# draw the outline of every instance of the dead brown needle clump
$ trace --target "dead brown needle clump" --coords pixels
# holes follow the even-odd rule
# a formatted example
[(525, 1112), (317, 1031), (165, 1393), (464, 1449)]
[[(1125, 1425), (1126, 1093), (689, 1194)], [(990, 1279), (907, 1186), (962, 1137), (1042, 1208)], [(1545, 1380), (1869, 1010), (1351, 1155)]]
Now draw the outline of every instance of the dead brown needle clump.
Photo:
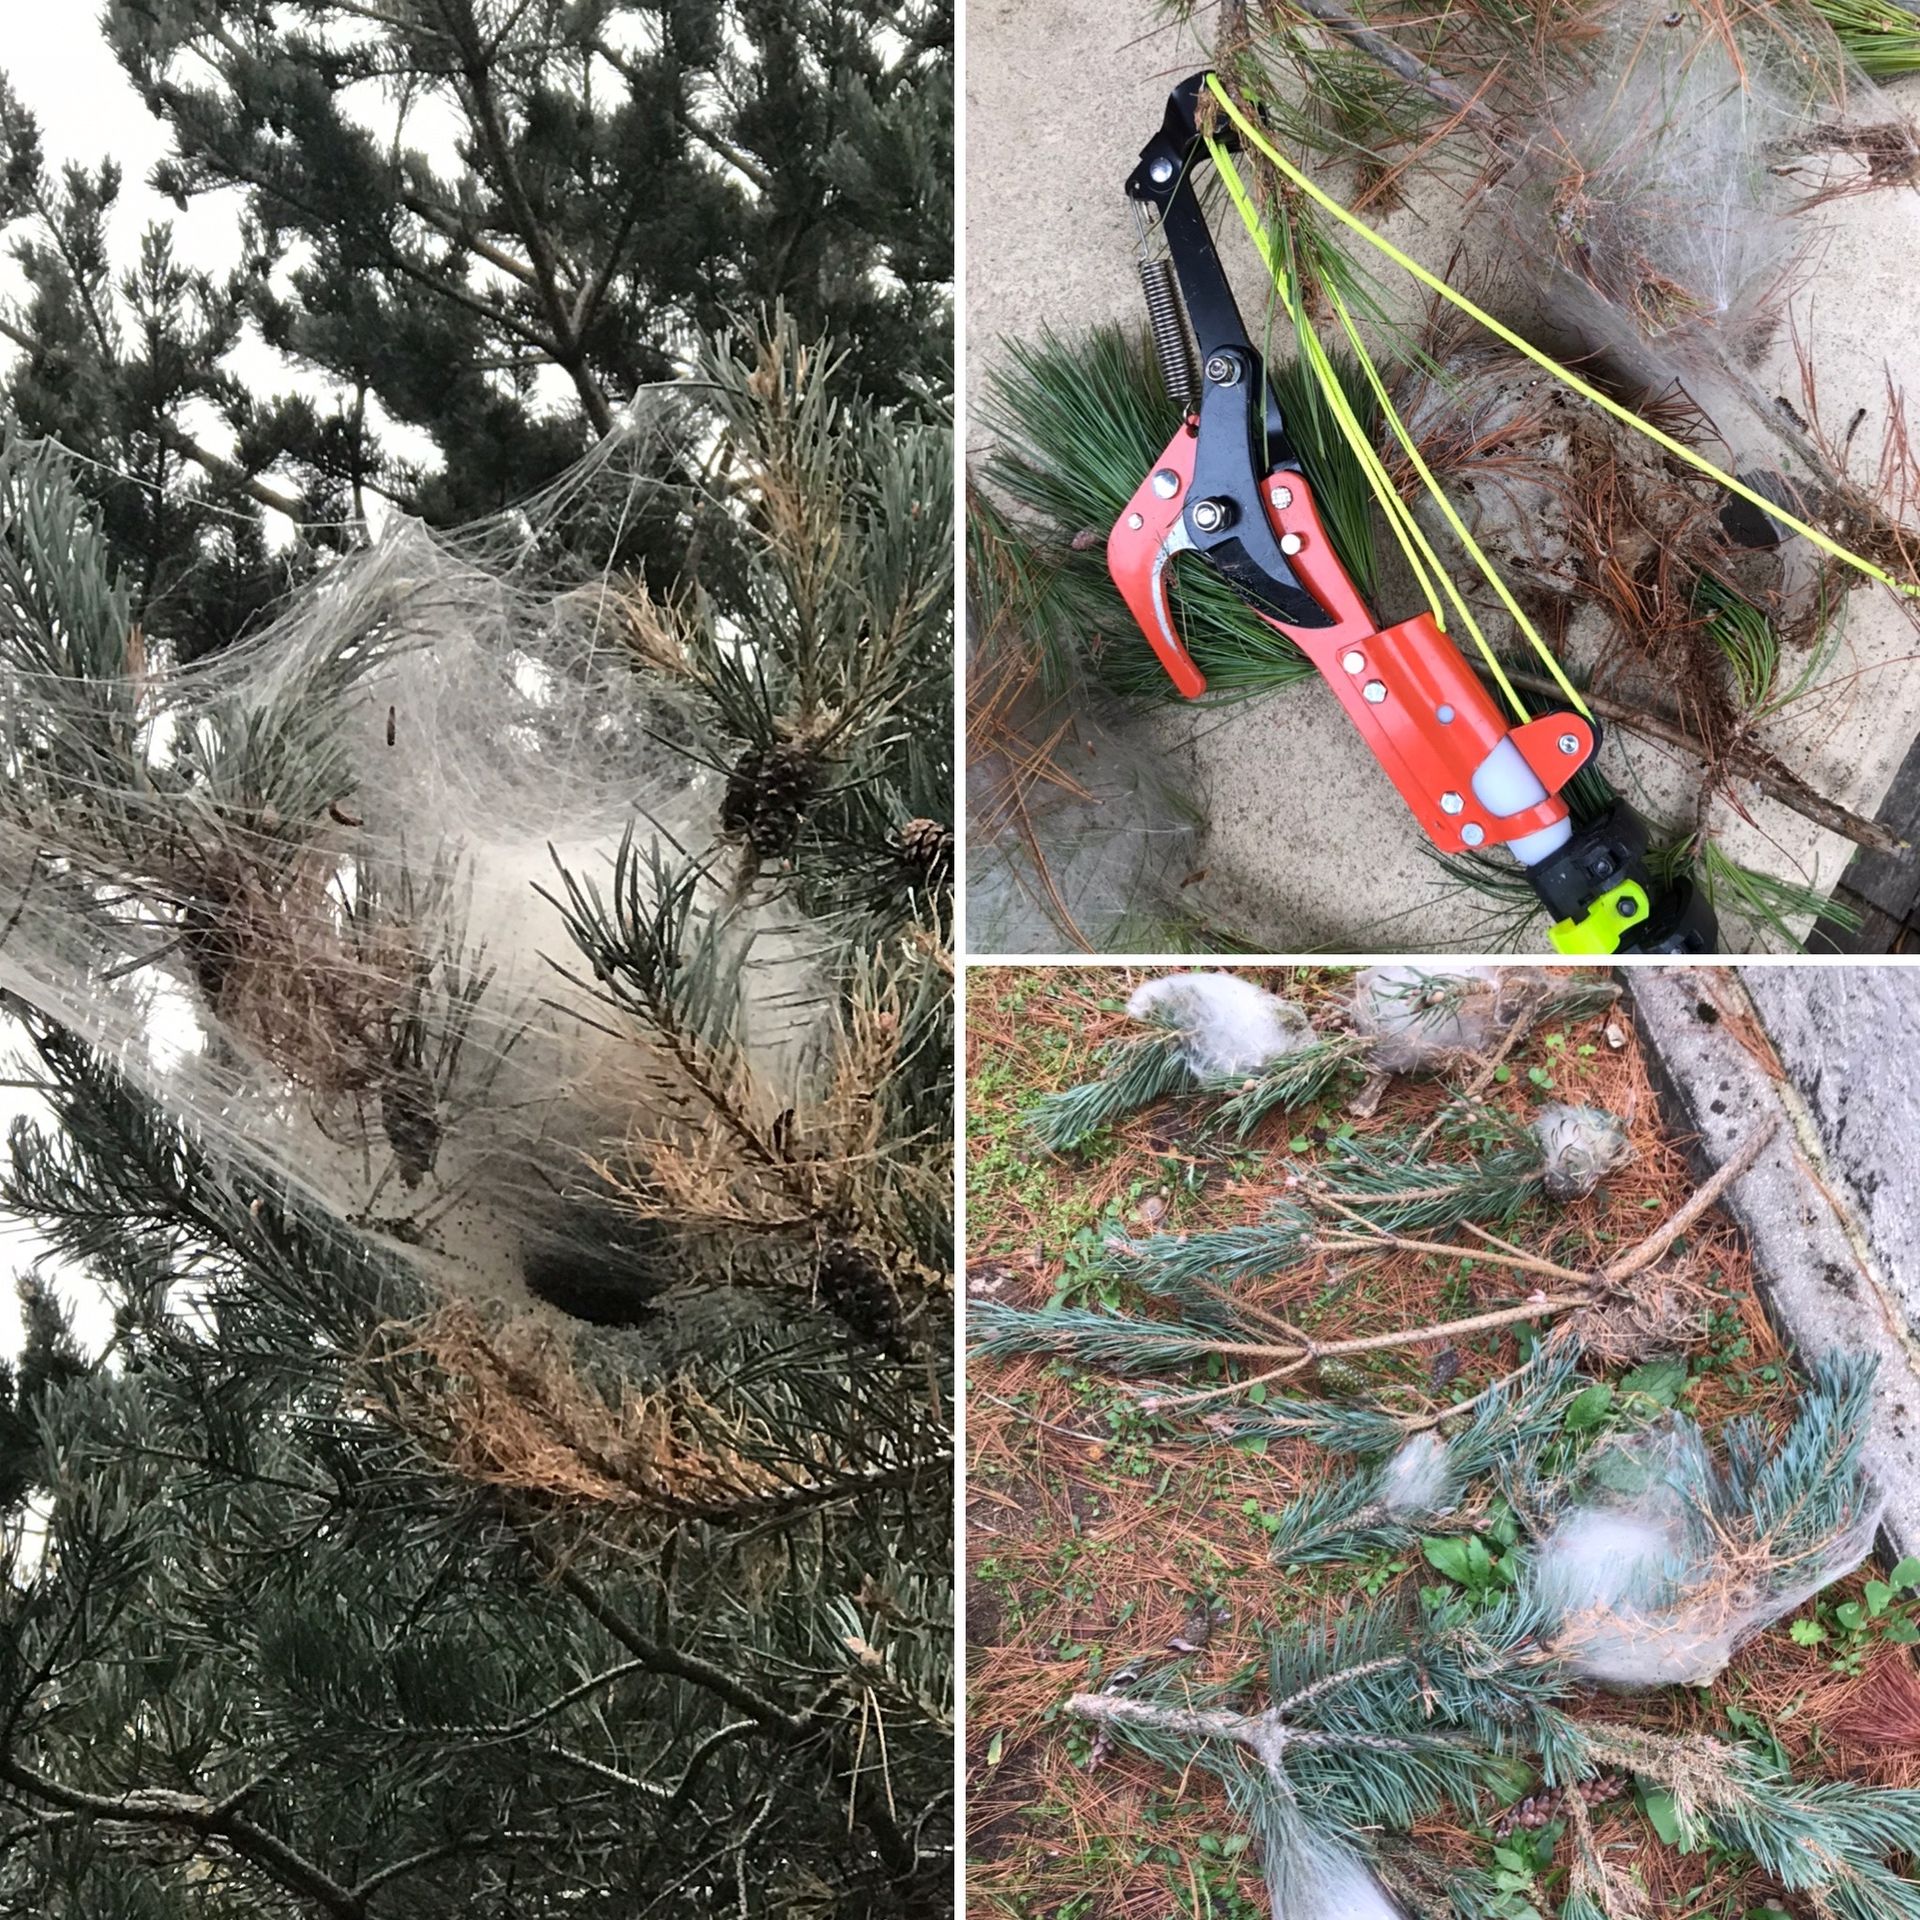
[(790, 1491), (791, 1486), (726, 1443), (727, 1422), (681, 1383), (648, 1394), (627, 1390), (617, 1404), (581, 1376), (559, 1334), (526, 1321), (490, 1329), (470, 1304), (450, 1301), (411, 1330), (413, 1350), (432, 1364), (437, 1386), (403, 1402), (402, 1421), (464, 1478), (564, 1507), (617, 1508), (672, 1516), (733, 1510)]

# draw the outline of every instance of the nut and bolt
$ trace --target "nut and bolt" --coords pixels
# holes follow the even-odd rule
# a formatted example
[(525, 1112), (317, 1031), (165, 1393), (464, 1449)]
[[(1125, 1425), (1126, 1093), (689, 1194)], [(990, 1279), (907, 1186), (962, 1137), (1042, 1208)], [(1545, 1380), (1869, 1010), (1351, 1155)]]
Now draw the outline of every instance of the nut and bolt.
[(1129, 513), (1127, 521), (1130, 530), (1139, 530), (1143, 525), (1143, 517), (1139, 512)]
[(1226, 523), (1226, 514), (1222, 503), (1210, 499), (1197, 502), (1190, 509), (1194, 525), (1200, 532), (1209, 533), (1219, 530)]
[(1231, 386), (1237, 383), (1240, 376), (1239, 364), (1235, 358), (1226, 354), (1214, 354), (1206, 360), (1204, 368), (1205, 379), (1217, 386)]
[(1456, 792), (1449, 791), (1442, 794), (1440, 804), (1444, 813), (1451, 815), (1456, 815), (1463, 811), (1464, 804), (1462, 796)]
[(1378, 705), (1384, 703), (1388, 696), (1388, 691), (1384, 683), (1378, 680), (1370, 680), (1363, 686), (1363, 697), (1370, 704)]

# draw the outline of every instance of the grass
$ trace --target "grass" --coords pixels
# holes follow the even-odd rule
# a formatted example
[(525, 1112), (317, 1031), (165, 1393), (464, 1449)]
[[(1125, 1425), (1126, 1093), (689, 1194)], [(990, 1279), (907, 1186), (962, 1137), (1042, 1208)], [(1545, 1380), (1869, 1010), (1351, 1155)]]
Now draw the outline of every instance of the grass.
[[(1204, 1601), (1224, 1608), (1204, 1661), (1219, 1676), (1246, 1658), (1255, 1626), (1274, 1618), (1394, 1604), (1396, 1596), (1448, 1576), (1419, 1551), (1276, 1573), (1266, 1547), (1273, 1515), (1323, 1467), (1323, 1457), (1290, 1445), (1219, 1444), (1140, 1410), (1114, 1383), (1029, 1358), (969, 1368), (969, 1911), (1027, 1919), (1166, 1920), (1169, 1915), (1265, 1916), (1257, 1872), (1219, 1795), (1118, 1754), (1090, 1769), (1087, 1731), (1060, 1717), (1067, 1695), (1162, 1647)], [(1129, 1031), (1123, 1003), (1143, 971), (975, 969), (969, 974), (969, 1293), (1028, 1307), (1072, 1291), (1092, 1303), (1097, 1250), (1114, 1232), (1176, 1231), (1248, 1222), (1276, 1195), (1291, 1159), (1315, 1160), (1335, 1140), (1424, 1125), (1443, 1099), (1434, 1082), (1396, 1082), (1373, 1119), (1355, 1120), (1336, 1099), (1268, 1120), (1244, 1148), (1199, 1134), (1200, 1105), (1177, 1098), (1126, 1118), (1083, 1157), (1047, 1157), (1022, 1138), (1021, 1111), (1035, 1096), (1086, 1077), (1101, 1045)], [(1912, 1652), (1885, 1626), (1915, 1611), (1910, 1590), (1869, 1593), (1870, 1570), (1801, 1611), (1826, 1637), (1808, 1646), (1783, 1621), (1746, 1650), (1715, 1689), (1596, 1697), (1592, 1711), (1668, 1729), (1704, 1726), (1858, 1778), (1920, 1781), (1913, 1744), (1875, 1744), (1920, 1712)], [(1663, 1130), (1631, 1020), (1619, 1012), (1539, 1029), (1489, 1088), (1489, 1105), (1516, 1121), (1545, 1099), (1587, 1100), (1627, 1116), (1638, 1157), (1598, 1195), (1569, 1209), (1524, 1212), (1508, 1237), (1577, 1256), (1634, 1241), (1692, 1190), (1683, 1148)], [(1754, 1292), (1746, 1254), (1728, 1223), (1709, 1218), (1683, 1255), (1711, 1289), (1712, 1316), (1668, 1391), (1710, 1430), (1748, 1412), (1778, 1426), (1793, 1404), (1793, 1370)], [(1498, 1286), (1488, 1269), (1405, 1254), (1368, 1270), (1307, 1270), (1270, 1286), (1275, 1307), (1310, 1329), (1364, 1332), (1470, 1308)], [(1660, 1913), (1684, 1920), (1741, 1920), (1776, 1896), (1740, 1863), (1672, 1851), (1631, 1797), (1604, 1809), (1602, 1840), (1633, 1850)], [(1330, 1024), (1346, 990), (1341, 969), (1240, 969)], [(1442, 1859), (1488, 1861), (1494, 1808), (1485, 1806), (1419, 1833)], [(1503, 1334), (1472, 1342), (1451, 1392), (1462, 1396), (1517, 1361), (1518, 1345)], [(1143, 1296), (1123, 1290), (1116, 1305), (1148, 1311)]]

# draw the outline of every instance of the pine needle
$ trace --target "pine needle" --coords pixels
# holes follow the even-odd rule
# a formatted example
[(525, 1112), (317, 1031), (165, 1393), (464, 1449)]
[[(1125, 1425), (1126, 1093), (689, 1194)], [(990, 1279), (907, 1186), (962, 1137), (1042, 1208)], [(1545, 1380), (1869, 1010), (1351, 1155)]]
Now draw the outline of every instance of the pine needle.
[(1239, 1089), (1221, 1104), (1209, 1123), (1210, 1129), (1230, 1131), (1243, 1143), (1256, 1126), (1271, 1113), (1291, 1110), (1318, 1101), (1355, 1070), (1368, 1052), (1369, 1042), (1357, 1035), (1338, 1035), (1282, 1056), (1253, 1077), (1236, 1084)]
[(1130, 1113), (1171, 1094), (1190, 1091), (1197, 1083), (1187, 1063), (1185, 1041), (1176, 1034), (1154, 1033), (1122, 1044), (1109, 1054), (1110, 1071), (1100, 1078), (1044, 1096), (1027, 1111), (1027, 1125), (1044, 1146), (1059, 1153), (1080, 1148), (1106, 1127)]
[[(1144, 334), (1109, 325), (1069, 339), (1051, 333), (1010, 347), (1008, 363), (990, 378), (982, 412), (999, 444), (984, 466), (989, 485), (1032, 518), (1042, 553), (1059, 567), (1059, 601), (1084, 632), (1131, 634), (1132, 620), (1106, 570), (1105, 541), (1110, 529), (1179, 425), (1180, 416)], [(1296, 646), (1260, 619), (1209, 567), (1174, 569), (1175, 621), (1215, 695), (1271, 692), (1316, 675)], [(1289, 432), (1310, 470), (1330, 539), (1357, 581), (1370, 585), (1376, 568), (1365, 488), (1315, 381), (1289, 360), (1269, 371)], [(1130, 698), (1162, 700), (1178, 697), (1143, 637), (1099, 649), (1090, 663), (1112, 690)], [(1358, 396), (1358, 375), (1349, 365), (1341, 371)]]

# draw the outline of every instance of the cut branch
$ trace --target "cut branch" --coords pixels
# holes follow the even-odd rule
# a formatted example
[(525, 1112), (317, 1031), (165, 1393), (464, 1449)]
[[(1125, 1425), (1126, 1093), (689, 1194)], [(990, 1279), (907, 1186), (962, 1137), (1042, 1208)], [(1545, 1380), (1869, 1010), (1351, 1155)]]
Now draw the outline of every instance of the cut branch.
[[(1781, 804), (1821, 826), (1870, 851), (1896, 854), (1910, 844), (1884, 825), (1823, 796), (1748, 743), (1735, 741), (1719, 754), (1675, 723), (1586, 690), (1582, 697), (1597, 716), (1672, 747), (1709, 766), (1718, 765), (1747, 780)], [(1519, 687), (1556, 696), (1561, 692), (1548, 677), (1510, 668), (1507, 676)]]
[[(1452, 1320), (1381, 1333), (1324, 1341), (1293, 1330), (1282, 1344), (1222, 1338), (1206, 1340), (1203, 1351), (1214, 1357), (1265, 1362), (1264, 1370), (1247, 1379), (1176, 1395), (1150, 1389), (1139, 1399), (1142, 1411), (1161, 1414), (1188, 1409), (1293, 1377), (1318, 1360), (1447, 1342), (1511, 1325), (1600, 1305), (1661, 1258), (1757, 1159), (1777, 1127), (1771, 1117), (1754, 1128), (1733, 1156), (1657, 1229), (1606, 1267), (1586, 1272), (1520, 1250), (1469, 1224), (1479, 1244), (1461, 1244), (1413, 1238), (1375, 1229), (1354, 1209), (1323, 1190), (1307, 1189), (1305, 1198), (1352, 1223), (1318, 1238), (1318, 1251), (1405, 1252), (1516, 1269), (1555, 1283), (1555, 1292), (1541, 1289), (1522, 1301)], [(1447, 1407), (1432, 1417), (1437, 1421), (1460, 1409)]]
[(1675, 1213), (1643, 1241), (1602, 1271), (1601, 1279), (1608, 1285), (1614, 1285), (1640, 1272), (1664, 1255), (1674, 1242), (1720, 1199), (1731, 1184), (1749, 1171), (1778, 1128), (1777, 1116), (1766, 1116), (1735, 1152)]

